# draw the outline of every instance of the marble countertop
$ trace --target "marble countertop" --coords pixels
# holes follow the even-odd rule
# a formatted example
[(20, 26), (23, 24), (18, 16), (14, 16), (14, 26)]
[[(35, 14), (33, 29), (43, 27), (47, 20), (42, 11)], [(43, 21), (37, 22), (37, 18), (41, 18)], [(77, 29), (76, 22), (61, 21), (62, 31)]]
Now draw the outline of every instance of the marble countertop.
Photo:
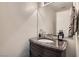
[[(63, 41), (58, 41), (57, 39), (51, 39), (54, 43), (49, 43), (48, 45), (47, 43), (40, 42), (38, 40), (43, 40), (41, 38), (37, 38), (37, 37), (31, 38), (28, 40), (32, 42), (42, 46), (47, 47), (47, 48), (53, 48), (53, 49), (59, 50), (59, 51), (63, 51), (66, 50), (67, 47), (68, 45), (68, 42), (66, 40), (63, 40)], [(50, 40), (50, 39), (47, 39), (47, 40)], [(43, 38), (44, 39), (44, 38)], [(45, 39), (46, 39), (46, 38)]]

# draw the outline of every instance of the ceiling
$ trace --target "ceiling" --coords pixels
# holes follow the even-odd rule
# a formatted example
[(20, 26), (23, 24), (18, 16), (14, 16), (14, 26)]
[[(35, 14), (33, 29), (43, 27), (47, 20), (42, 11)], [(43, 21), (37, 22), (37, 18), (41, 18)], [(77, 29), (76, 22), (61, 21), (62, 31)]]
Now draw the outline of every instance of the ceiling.
[(68, 9), (71, 7), (72, 7), (72, 2), (53, 2), (51, 3), (46, 6), (51, 7), (56, 11), (60, 11)]

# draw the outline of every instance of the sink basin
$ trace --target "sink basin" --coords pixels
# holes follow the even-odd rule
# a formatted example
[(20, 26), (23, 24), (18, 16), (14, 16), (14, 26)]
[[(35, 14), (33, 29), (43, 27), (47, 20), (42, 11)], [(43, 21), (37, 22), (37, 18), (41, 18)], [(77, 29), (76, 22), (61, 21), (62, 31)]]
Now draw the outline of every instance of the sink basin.
[(37, 41), (40, 41), (38, 42), (47, 43), (54, 43), (54, 41), (46, 39), (41, 39)]
[(53, 41), (55, 40), (53, 40), (45, 39), (42, 39), (38, 40), (40, 44), (44, 45), (45, 47), (45, 45), (49, 47), (54, 47), (58, 49), (65, 48), (65, 42), (61, 42), (60, 40), (58, 44), (58, 41), (58, 40)]

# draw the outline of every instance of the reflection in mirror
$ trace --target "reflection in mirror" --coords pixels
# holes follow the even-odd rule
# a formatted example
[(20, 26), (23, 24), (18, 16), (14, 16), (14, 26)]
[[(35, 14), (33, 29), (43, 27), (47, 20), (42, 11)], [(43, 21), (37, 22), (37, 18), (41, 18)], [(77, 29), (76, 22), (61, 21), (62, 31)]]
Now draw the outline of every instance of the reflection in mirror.
[(59, 31), (59, 30), (63, 30), (66, 38), (67, 37), (69, 36), (69, 28), (71, 21), (71, 12), (72, 6), (72, 2), (49, 2), (44, 4), (43, 2), (43, 6), (38, 9), (38, 35), (41, 29), (44, 33), (45, 34), (47, 34), (58, 35)]

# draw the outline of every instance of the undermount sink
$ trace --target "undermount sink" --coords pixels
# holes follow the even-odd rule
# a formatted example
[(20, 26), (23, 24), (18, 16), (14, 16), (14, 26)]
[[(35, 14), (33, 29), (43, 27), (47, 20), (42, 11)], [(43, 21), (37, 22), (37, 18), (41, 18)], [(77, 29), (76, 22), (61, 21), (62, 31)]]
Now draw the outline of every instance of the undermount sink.
[(52, 40), (45, 39), (42, 39), (38, 40), (39, 42), (46, 43), (54, 43), (54, 41)]

